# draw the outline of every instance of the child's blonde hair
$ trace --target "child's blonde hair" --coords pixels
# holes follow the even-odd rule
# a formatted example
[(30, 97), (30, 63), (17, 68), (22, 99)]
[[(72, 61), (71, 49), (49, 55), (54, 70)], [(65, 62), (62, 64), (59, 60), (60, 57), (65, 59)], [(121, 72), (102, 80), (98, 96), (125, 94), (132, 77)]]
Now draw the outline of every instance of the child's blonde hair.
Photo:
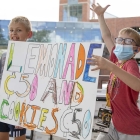
[(8, 28), (9, 27), (11, 23), (22, 23), (25, 27), (27, 30), (27, 31), (31, 31), (31, 24), (29, 20), (27, 20), (29, 19), (23, 16), (18, 16), (14, 18), (10, 21)]
[(124, 28), (119, 31), (119, 34), (125, 33), (129, 35), (129, 36), (133, 38), (136, 43), (136, 45), (140, 47), (140, 34), (135, 30), (129, 27), (125, 28)]

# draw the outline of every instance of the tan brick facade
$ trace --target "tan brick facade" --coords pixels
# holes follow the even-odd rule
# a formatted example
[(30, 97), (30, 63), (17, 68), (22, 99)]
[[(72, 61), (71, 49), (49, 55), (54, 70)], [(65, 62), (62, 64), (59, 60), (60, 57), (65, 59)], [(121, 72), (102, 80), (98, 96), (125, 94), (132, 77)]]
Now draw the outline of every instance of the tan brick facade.
[[(112, 36), (112, 38), (113, 38), (117, 37), (119, 32), (122, 28), (129, 27), (140, 27), (140, 17), (130, 17), (126, 18), (116, 18), (106, 19), (106, 22), (111, 32)], [(92, 20), (90, 21), (92, 22), (97, 22), (99, 21), (94, 19)]]
[[(78, 0), (78, 3), (81, 4), (82, 4), (82, 9), (83, 13), (82, 14), (82, 21), (89, 21), (90, 13), (90, 8), (89, 10), (90, 4), (90, 0)], [(68, 1), (66, 0), (60, 0), (59, 11), (59, 21), (63, 21), (63, 6), (68, 4)], [(94, 13), (93, 14), (94, 16)]]

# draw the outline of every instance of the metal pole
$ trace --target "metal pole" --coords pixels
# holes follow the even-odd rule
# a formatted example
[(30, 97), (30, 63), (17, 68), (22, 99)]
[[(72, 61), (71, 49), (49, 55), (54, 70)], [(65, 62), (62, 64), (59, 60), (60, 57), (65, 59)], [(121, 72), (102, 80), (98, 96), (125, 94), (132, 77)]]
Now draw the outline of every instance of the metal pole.
[(50, 140), (53, 140), (53, 136), (51, 134), (50, 136)]
[(33, 135), (34, 131), (32, 129), (31, 131), (30, 140), (33, 140)]

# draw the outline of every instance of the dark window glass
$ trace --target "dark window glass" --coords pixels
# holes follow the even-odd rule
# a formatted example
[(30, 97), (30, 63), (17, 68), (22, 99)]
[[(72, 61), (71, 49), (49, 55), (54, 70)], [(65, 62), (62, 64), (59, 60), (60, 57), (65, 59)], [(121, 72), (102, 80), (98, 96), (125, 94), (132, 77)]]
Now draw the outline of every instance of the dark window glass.
[[(89, 42), (96, 41), (97, 38), (102, 43), (100, 29), (99, 30), (99, 25), (96, 23), (73, 22), (42, 22), (32, 21), (31, 24), (32, 24), (32, 28), (33, 34), (32, 38), (31, 38), (26, 41), (33, 42), (84, 42), (91, 41)], [(9, 38), (8, 34), (9, 30), (8, 31), (9, 20), (0, 20), (0, 46), (5, 45), (7, 48)], [(105, 53), (104, 53), (105, 56), (109, 55)], [(72, 9), (74, 8), (77, 6), (73, 6)], [(76, 17), (70, 17), (74, 19)]]

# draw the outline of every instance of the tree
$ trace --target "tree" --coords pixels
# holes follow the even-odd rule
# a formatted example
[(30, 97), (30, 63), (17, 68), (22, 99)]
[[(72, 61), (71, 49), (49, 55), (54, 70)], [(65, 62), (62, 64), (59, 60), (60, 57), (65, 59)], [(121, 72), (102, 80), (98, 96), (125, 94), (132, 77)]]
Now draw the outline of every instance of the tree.
[(0, 45), (4, 45), (8, 44), (8, 40), (6, 40), (3, 34), (3, 31), (1, 27), (0, 30)]
[(36, 42), (51, 42), (50, 36), (50, 32), (51, 33), (53, 32), (50, 30), (41, 30), (36, 32), (34, 31), (33, 30), (33, 35), (31, 39), (27, 40), (29, 41)]

